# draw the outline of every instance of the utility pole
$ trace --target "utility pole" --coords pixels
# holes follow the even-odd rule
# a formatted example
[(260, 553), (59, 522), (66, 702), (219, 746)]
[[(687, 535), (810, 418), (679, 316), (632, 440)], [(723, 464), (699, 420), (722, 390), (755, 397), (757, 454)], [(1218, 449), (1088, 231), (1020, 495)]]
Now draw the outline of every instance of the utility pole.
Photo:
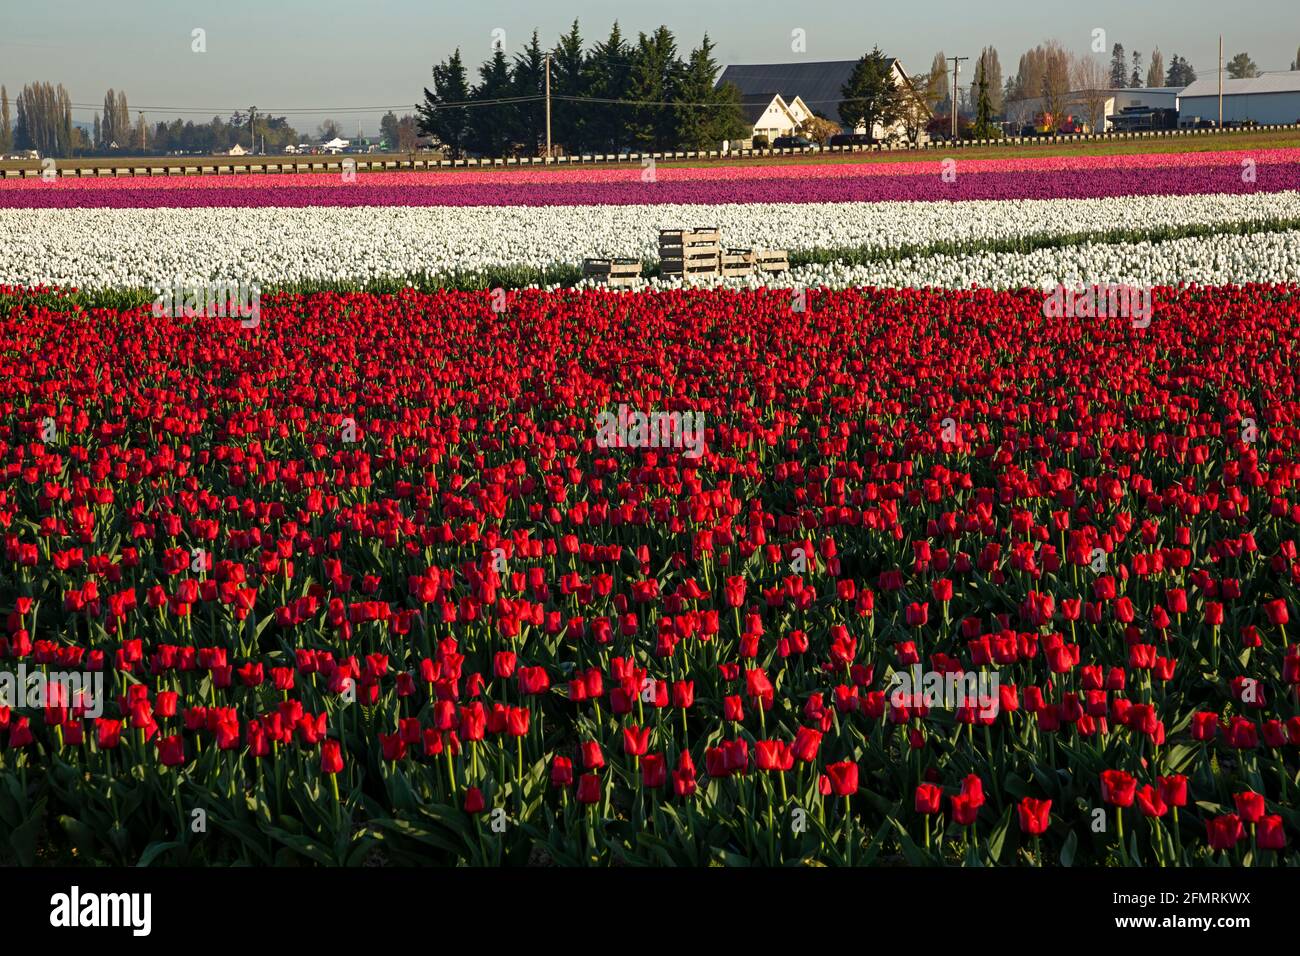
[(1221, 33), (1219, 39), (1218, 86), (1218, 127), (1222, 129), (1223, 123), (1223, 75), (1224, 71), (1223, 64), (1223, 38)]
[(949, 58), (953, 61), (954, 65), (953, 74), (953, 90), (951, 112), (951, 139), (955, 142), (957, 138), (958, 124), (957, 118), (958, 110), (958, 75), (960, 68), (960, 61), (968, 60), (970, 57), (958, 57), (954, 56)]
[(256, 106), (251, 106), (249, 112), (250, 146), (250, 151), (255, 155), (257, 150), (256, 143), (256, 129), (255, 125), (256, 111)]
[(552, 152), (551, 129), (551, 106), (550, 83), (550, 71), (551, 55), (548, 51), (545, 55), (545, 106), (546, 128), (546, 157), (550, 159)]

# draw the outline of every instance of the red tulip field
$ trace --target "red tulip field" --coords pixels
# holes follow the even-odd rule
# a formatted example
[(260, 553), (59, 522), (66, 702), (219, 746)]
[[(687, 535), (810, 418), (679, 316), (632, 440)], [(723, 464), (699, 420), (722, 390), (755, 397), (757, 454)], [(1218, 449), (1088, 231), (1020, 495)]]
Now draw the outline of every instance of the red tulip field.
[(0, 287), (0, 670), (31, 679), (76, 671), (102, 692), (58, 692), (0, 707), (0, 857), (23, 863), (199, 864), (1276, 866), (1300, 861), (1300, 626), (1300, 285), (1157, 286), (1148, 322), (1052, 313), (1038, 289), (754, 289), (264, 292), (257, 324), (219, 316), (169, 317), (120, 295)]

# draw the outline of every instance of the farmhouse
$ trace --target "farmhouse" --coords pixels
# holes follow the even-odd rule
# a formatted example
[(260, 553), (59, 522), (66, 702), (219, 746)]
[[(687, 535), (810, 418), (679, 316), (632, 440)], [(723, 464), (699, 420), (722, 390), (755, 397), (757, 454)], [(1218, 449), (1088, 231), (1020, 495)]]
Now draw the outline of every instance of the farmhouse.
[[(1261, 124), (1290, 124), (1300, 122), (1300, 71), (1278, 71), (1247, 79), (1223, 79), (1223, 119), (1225, 123), (1251, 121)], [(1192, 125), (1198, 120), (1218, 121), (1218, 78), (1212, 75), (1197, 80), (1182, 90), (1179, 100), (1180, 125)]]
[(752, 128), (751, 136), (766, 136), (769, 141), (779, 136), (793, 135), (804, 121), (812, 117), (813, 113), (797, 95), (790, 104), (778, 93), (742, 94), (742, 105), (748, 125)]
[[(841, 90), (850, 78), (857, 60), (834, 61), (729, 65), (722, 73), (718, 84), (732, 83), (740, 90), (747, 119), (753, 125), (751, 135), (788, 135), (809, 115), (819, 115), (840, 124), (839, 106), (842, 101)], [(902, 90), (911, 90), (910, 81), (900, 61), (895, 58), (890, 61), (896, 87)], [(873, 133), (880, 140), (892, 135), (904, 136), (903, 124), (898, 123), (886, 129), (878, 124)], [(854, 132), (866, 133), (865, 127), (860, 125)]]

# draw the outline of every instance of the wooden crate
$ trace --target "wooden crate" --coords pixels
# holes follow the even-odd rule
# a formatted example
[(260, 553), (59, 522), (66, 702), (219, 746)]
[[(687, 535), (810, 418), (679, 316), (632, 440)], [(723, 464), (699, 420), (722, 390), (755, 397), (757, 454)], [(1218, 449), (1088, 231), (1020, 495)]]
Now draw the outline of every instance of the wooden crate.
[(626, 258), (586, 258), (583, 264), (583, 277), (591, 277), (602, 281), (608, 286), (632, 286), (640, 279), (642, 271), (642, 263), (640, 259)]
[(790, 270), (788, 254), (787, 250), (754, 250), (755, 267), (762, 272), (783, 272)]
[(723, 276), (743, 276), (751, 274), (755, 267), (755, 255), (753, 249), (744, 249), (730, 248), (723, 251), (721, 255), (720, 271)]
[(719, 275), (722, 255), (720, 230), (716, 227), (702, 227), (693, 229), (673, 229), (660, 231), (659, 249), (661, 262), (661, 274), (670, 277), (707, 277)]
[(661, 275), (668, 277), (703, 277), (718, 276), (720, 269), (720, 257), (717, 253), (705, 259), (700, 257), (686, 259), (678, 258), (662, 258), (660, 270)]
[(702, 227), (694, 229), (682, 229), (660, 230), (659, 246), (680, 246), (720, 244), (721, 238), (719, 227)]
[(720, 260), (722, 253), (722, 247), (717, 245), (699, 245), (695, 246), (660, 247), (660, 258), (664, 260), (680, 260), (699, 263), (711, 262), (716, 265)]

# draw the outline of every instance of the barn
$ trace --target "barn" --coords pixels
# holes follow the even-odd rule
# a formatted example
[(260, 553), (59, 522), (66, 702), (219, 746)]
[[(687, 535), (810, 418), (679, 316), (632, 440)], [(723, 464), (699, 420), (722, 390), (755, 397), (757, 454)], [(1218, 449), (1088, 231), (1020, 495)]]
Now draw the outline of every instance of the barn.
[[(1278, 71), (1247, 79), (1225, 79), (1223, 85), (1223, 119), (1225, 123), (1250, 121), (1266, 125), (1300, 123), (1300, 71)], [(1215, 75), (1196, 80), (1179, 95), (1180, 125), (1193, 125), (1199, 120), (1218, 121), (1218, 80)]]

